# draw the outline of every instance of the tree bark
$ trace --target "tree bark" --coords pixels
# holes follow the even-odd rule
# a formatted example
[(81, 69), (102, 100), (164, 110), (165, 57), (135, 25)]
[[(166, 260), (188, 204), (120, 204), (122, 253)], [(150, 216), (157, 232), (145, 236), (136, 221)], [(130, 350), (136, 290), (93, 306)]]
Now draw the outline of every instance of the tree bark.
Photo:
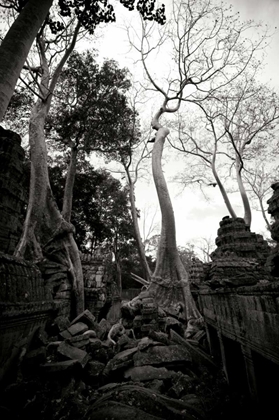
[(51, 260), (58, 261), (67, 267), (69, 275), (72, 281), (73, 292), (75, 297), (75, 311), (77, 315), (84, 310), (84, 288), (82, 268), (79, 252), (73, 236), (74, 228), (70, 223), (63, 218), (54, 199), (50, 186), (47, 162), (47, 152), (44, 129), (45, 121), (48, 114), (55, 85), (63, 66), (73, 49), (75, 44), (79, 27), (78, 23), (70, 45), (66, 50), (54, 73), (52, 80), (50, 81), (49, 69), (46, 61), (44, 45), (44, 40), (41, 38), (39, 42), (41, 57), (42, 74), (40, 86), (40, 93), (43, 98), (38, 99), (31, 112), (29, 128), (29, 140), (30, 146), (31, 168), (30, 189), (28, 207), (22, 235), (14, 255), (28, 258), (26, 259), (41, 261), (43, 257)]
[(216, 153), (215, 153), (212, 160), (211, 166), (213, 174), (214, 177), (221, 193), (226, 206), (232, 218), (237, 218), (237, 216), (231, 204), (227, 194), (223, 185), (220, 179), (216, 170)]
[(152, 293), (159, 305), (168, 310), (180, 303), (183, 305), (183, 315), (188, 326), (194, 321), (201, 322), (202, 318), (197, 308), (191, 293), (190, 288), (189, 277), (182, 263), (178, 254), (176, 242), (175, 222), (173, 210), (166, 182), (163, 174), (161, 161), (165, 139), (169, 132), (168, 128), (162, 127), (159, 123), (159, 117), (164, 111), (162, 108), (153, 119), (152, 125), (157, 131), (152, 154), (152, 166), (153, 176), (159, 200), (162, 217), (161, 236), (157, 256), (156, 267), (148, 290)]
[(138, 224), (138, 220), (135, 201), (134, 190), (134, 186), (129, 173), (126, 171), (127, 173), (129, 185), (129, 192), (131, 207), (131, 211), (134, 228), (135, 233), (135, 237), (137, 245), (139, 257), (140, 259), (141, 265), (144, 271), (146, 280), (150, 282), (151, 278), (151, 272), (146, 258), (144, 246), (142, 242), (139, 228)]
[(0, 121), (2, 121), (8, 106), (21, 71), (30, 49), (35, 38), (46, 17), (49, 10), (54, 0), (29, 0), (7, 33), (0, 47)]
[(251, 209), (249, 201), (246, 190), (244, 186), (241, 173), (242, 167), (239, 156), (237, 154), (236, 156), (236, 171), (237, 181), (240, 193), (244, 208), (244, 220), (246, 225), (250, 228), (252, 219), (252, 216)]
[(72, 206), (73, 196), (73, 190), (75, 181), (76, 171), (77, 158), (78, 150), (77, 146), (73, 146), (71, 147), (71, 151), (70, 162), (68, 168), (66, 180), (64, 191), (63, 202), (62, 215), (67, 222), (71, 221)]

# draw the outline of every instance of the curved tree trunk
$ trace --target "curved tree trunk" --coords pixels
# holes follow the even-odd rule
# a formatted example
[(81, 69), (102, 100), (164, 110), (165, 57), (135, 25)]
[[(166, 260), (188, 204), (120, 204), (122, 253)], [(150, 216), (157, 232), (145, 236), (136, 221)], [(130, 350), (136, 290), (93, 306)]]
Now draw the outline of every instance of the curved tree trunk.
[(215, 153), (212, 160), (212, 164), (211, 164), (213, 175), (215, 179), (221, 193), (226, 206), (232, 218), (237, 218), (237, 216), (233, 209), (227, 194), (223, 185), (220, 179), (216, 170), (216, 164), (215, 166), (216, 160), (216, 155)]
[(14, 255), (23, 257), (27, 259), (40, 261), (44, 256), (51, 260), (53, 256), (62, 264), (67, 266), (72, 280), (73, 290), (75, 298), (75, 305), (77, 314), (84, 310), (84, 296), (83, 277), (81, 263), (78, 249), (73, 237), (74, 227), (63, 218), (57, 206), (50, 187), (47, 163), (47, 152), (44, 133), (44, 124), (48, 109), (47, 103), (43, 102), (39, 99), (33, 108), (30, 120), (29, 135), (31, 162), (31, 175), (28, 207), (22, 236)]
[(243, 182), (241, 173), (242, 167), (240, 160), (238, 156), (236, 156), (236, 173), (238, 185), (240, 193), (244, 208), (244, 220), (246, 225), (250, 228), (252, 219), (252, 216), (251, 209), (248, 197)]
[(190, 288), (189, 277), (182, 263), (178, 254), (176, 242), (175, 222), (173, 210), (166, 182), (163, 174), (161, 160), (165, 139), (169, 132), (168, 128), (162, 127), (159, 123), (159, 117), (164, 111), (162, 108), (155, 117), (151, 126), (157, 130), (152, 156), (152, 165), (153, 175), (161, 209), (162, 219), (161, 236), (157, 256), (156, 267), (148, 290), (153, 294), (154, 298), (163, 308), (170, 309), (177, 306), (180, 302), (184, 308), (183, 313), (185, 321), (189, 322), (188, 326), (194, 322), (199, 322), (203, 319), (197, 308), (191, 293)]
[(131, 207), (131, 211), (134, 229), (135, 233), (135, 237), (137, 245), (139, 257), (140, 259), (141, 265), (145, 273), (145, 276), (146, 280), (150, 282), (151, 278), (151, 272), (146, 258), (144, 246), (141, 239), (141, 236), (138, 224), (138, 220), (135, 201), (134, 192), (134, 186), (130, 177), (128, 173), (127, 172), (129, 183), (129, 192)]
[(30, 187), (28, 207), (22, 236), (16, 249), (15, 255), (39, 261), (45, 257), (51, 260), (57, 261), (68, 268), (68, 272), (71, 278), (75, 302), (76, 316), (84, 310), (84, 289), (82, 267), (79, 252), (77, 246), (73, 237), (74, 227), (63, 218), (57, 206), (52, 193), (49, 180), (47, 161), (47, 152), (44, 129), (45, 121), (49, 111), (53, 91), (58, 78), (63, 66), (73, 49), (75, 44), (79, 28), (79, 23), (76, 27), (70, 46), (66, 50), (54, 73), (50, 83), (49, 69), (46, 61), (44, 41), (41, 37), (39, 41), (41, 57), (42, 76), (40, 86), (40, 92), (44, 99), (39, 98), (33, 108), (31, 114), (29, 128), (29, 136), (31, 163), (31, 170)]
[(0, 46), (0, 122), (3, 119), (13, 93), (16, 84), (23, 66), (33, 42), (40, 28), (43, 23), (54, 0), (29, 0), (9, 30)]
[(264, 208), (263, 201), (262, 197), (258, 197), (259, 201), (262, 214), (263, 217), (265, 222), (266, 222), (266, 227), (269, 231), (270, 233), (271, 229), (271, 224), (268, 220), (266, 214), (266, 212)]

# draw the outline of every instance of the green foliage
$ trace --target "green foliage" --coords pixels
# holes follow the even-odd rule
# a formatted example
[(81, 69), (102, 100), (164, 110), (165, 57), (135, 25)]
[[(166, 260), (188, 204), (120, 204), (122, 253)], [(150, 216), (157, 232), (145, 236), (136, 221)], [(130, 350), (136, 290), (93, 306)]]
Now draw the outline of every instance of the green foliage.
[[(89, 33), (93, 34), (96, 26), (102, 23), (108, 23), (116, 21), (115, 13), (113, 5), (108, 2), (108, 0), (58, 0), (59, 10), (61, 17), (71, 17), (74, 13), (82, 26), (89, 31)], [(153, 20), (160, 24), (164, 24), (166, 20), (165, 13), (165, 6), (163, 5), (155, 10), (156, 0), (119, 0), (128, 10), (134, 10), (135, 5), (144, 20)], [(61, 31), (65, 28), (63, 20), (54, 19), (49, 13), (45, 22), (50, 28), (53, 33), (57, 33)], [(28, 0), (4, 0), (3, 3), (5, 7), (12, 8), (20, 13), (26, 4)]]
[[(76, 241), (81, 252), (93, 252), (96, 247), (102, 247), (108, 251), (112, 251), (117, 240), (117, 251), (125, 256), (126, 249), (133, 241), (133, 228), (131, 218), (129, 212), (127, 191), (122, 186), (120, 182), (114, 178), (106, 170), (95, 170), (87, 163), (83, 163), (83, 169), (76, 176), (76, 181), (74, 186), (73, 197), (72, 222), (76, 229)], [(60, 208), (62, 208), (64, 186), (63, 171), (62, 167), (58, 165), (49, 168), (51, 184), (54, 195)]]
[(23, 138), (28, 132), (30, 113), (31, 107), (33, 103), (32, 93), (27, 89), (21, 87), (17, 87), (12, 97), (6, 112), (5, 117), (5, 123), (8, 128), (16, 132)]
[(74, 52), (71, 56), (57, 86), (55, 105), (48, 119), (48, 131), (51, 136), (56, 138), (66, 145), (70, 140), (87, 154), (94, 151), (105, 155), (107, 159), (125, 159), (129, 154), (134, 143), (138, 141), (139, 135), (137, 116), (136, 112), (128, 106), (128, 101), (125, 95), (130, 87), (129, 74), (127, 69), (120, 69), (115, 61), (111, 60), (105, 61), (101, 68), (96, 62), (93, 54), (88, 51), (82, 54)]

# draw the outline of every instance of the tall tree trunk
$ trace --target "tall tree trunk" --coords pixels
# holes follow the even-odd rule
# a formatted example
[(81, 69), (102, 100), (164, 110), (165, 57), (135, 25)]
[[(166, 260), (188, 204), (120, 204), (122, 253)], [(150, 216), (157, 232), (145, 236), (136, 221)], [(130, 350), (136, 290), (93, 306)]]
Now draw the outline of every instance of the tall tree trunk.
[(212, 162), (211, 164), (212, 172), (220, 191), (226, 206), (232, 218), (237, 218), (237, 216), (231, 204), (225, 189), (220, 179), (216, 170), (216, 151), (213, 156)]
[(33, 108), (31, 114), (29, 128), (29, 136), (31, 163), (31, 173), (29, 199), (27, 213), (22, 236), (16, 249), (15, 255), (34, 260), (40, 260), (44, 257), (57, 261), (66, 266), (72, 281), (72, 285), (75, 298), (75, 310), (77, 315), (84, 310), (84, 289), (82, 267), (79, 252), (73, 237), (74, 227), (63, 218), (57, 206), (52, 193), (49, 180), (47, 161), (47, 151), (44, 131), (45, 121), (48, 114), (54, 89), (59, 76), (64, 64), (74, 48), (80, 25), (77, 23), (70, 46), (66, 49), (62, 58), (57, 67), (51, 80), (45, 54), (45, 47), (43, 38), (39, 39), (41, 58), (42, 75), (40, 86), (40, 92), (44, 99), (39, 98)]
[(57, 206), (50, 187), (47, 163), (47, 152), (44, 133), (44, 124), (48, 109), (47, 103), (39, 99), (33, 108), (30, 119), (29, 134), (31, 165), (31, 175), (28, 207), (22, 236), (14, 255), (28, 259), (40, 261), (45, 256), (50, 259), (55, 255), (55, 260), (68, 267), (72, 282), (75, 299), (76, 315), (84, 310), (84, 296), (83, 277), (81, 263), (78, 249), (73, 237), (74, 227), (63, 218)]
[(62, 215), (67, 222), (71, 221), (72, 206), (73, 196), (73, 191), (75, 180), (76, 172), (77, 158), (78, 150), (77, 146), (72, 146), (71, 149), (71, 153), (70, 160), (67, 173), (66, 181), (64, 191), (63, 202)]
[(141, 264), (142, 267), (145, 273), (145, 276), (146, 280), (150, 282), (151, 278), (151, 271), (148, 264), (145, 253), (144, 245), (143, 245), (142, 241), (138, 224), (138, 220), (135, 201), (134, 190), (134, 186), (129, 173), (126, 170), (127, 174), (129, 183), (129, 192), (131, 207), (131, 211), (134, 229), (138, 252)]
[(195, 322), (199, 323), (202, 319), (191, 293), (190, 288), (189, 277), (182, 263), (178, 254), (176, 242), (175, 222), (173, 210), (166, 182), (163, 174), (161, 161), (165, 139), (169, 132), (168, 128), (162, 127), (159, 123), (159, 118), (165, 110), (161, 108), (154, 118), (152, 123), (152, 127), (157, 130), (155, 141), (152, 154), (152, 164), (153, 176), (159, 200), (162, 218), (161, 236), (157, 256), (156, 267), (148, 290), (152, 293), (157, 302), (164, 308), (169, 309), (177, 306), (178, 302), (182, 304), (184, 308), (183, 313), (185, 319), (188, 323), (188, 327)]
[(0, 47), (0, 121), (2, 121), (8, 106), (21, 71), (32, 44), (39, 30), (42, 25), (53, 2), (53, 0), (29, 0), (7, 33)]
[(252, 219), (252, 216), (251, 209), (249, 201), (246, 190), (244, 186), (241, 173), (242, 169), (242, 164), (238, 155), (236, 155), (236, 173), (238, 185), (244, 209), (244, 220), (246, 225), (250, 228)]

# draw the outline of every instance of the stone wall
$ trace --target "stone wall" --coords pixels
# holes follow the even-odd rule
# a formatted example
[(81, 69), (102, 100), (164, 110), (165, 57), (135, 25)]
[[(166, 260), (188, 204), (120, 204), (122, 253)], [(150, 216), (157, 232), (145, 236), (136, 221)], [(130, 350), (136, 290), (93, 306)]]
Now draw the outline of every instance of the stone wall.
[(273, 240), (277, 242), (276, 247), (272, 251), (267, 261), (267, 266), (270, 272), (274, 277), (279, 278), (279, 182), (276, 182), (271, 186), (274, 192), (271, 198), (267, 202), (269, 206), (268, 209), (268, 213), (273, 217), (274, 221), (271, 227), (271, 236)]
[(106, 256), (98, 255), (92, 255), (81, 254), (81, 259), (84, 276), (85, 305), (86, 309), (89, 309), (94, 315), (98, 319), (103, 312), (104, 317), (109, 311), (111, 312), (107, 315), (117, 319), (115, 321), (119, 318), (120, 310), (120, 302), (121, 300), (119, 292), (116, 285), (112, 280), (105, 269), (106, 261)]
[[(271, 250), (261, 236), (250, 232), (242, 219), (233, 219), (226, 217), (221, 221), (216, 242), (217, 248), (212, 254), (212, 262), (206, 272), (204, 281), (199, 284), (198, 297), (198, 305), (204, 318), (211, 355), (222, 364), (225, 375), (232, 388), (249, 396), (258, 404), (275, 408), (279, 389), (277, 378), (279, 371), (279, 281), (269, 269), (270, 265), (266, 264), (266, 260), (270, 259)], [(275, 199), (269, 200), (270, 206), (270, 213), (278, 215), (278, 191), (275, 187)], [(275, 225), (273, 237), (277, 238)]]
[(23, 260), (0, 253), (0, 347), (0, 381), (10, 365), (17, 356), (21, 346), (35, 330), (46, 323), (52, 313), (53, 305), (52, 297), (49, 289), (46, 287), (39, 270), (36, 266)]
[(26, 191), (23, 187), (24, 183), (24, 170), (23, 172), (24, 151), (21, 145), (21, 137), (9, 130), (4, 130), (0, 125), (0, 251), (4, 252), (8, 254), (12, 254), (16, 246), (20, 236), (22, 228), (23, 216), (22, 212), (26, 201)]

